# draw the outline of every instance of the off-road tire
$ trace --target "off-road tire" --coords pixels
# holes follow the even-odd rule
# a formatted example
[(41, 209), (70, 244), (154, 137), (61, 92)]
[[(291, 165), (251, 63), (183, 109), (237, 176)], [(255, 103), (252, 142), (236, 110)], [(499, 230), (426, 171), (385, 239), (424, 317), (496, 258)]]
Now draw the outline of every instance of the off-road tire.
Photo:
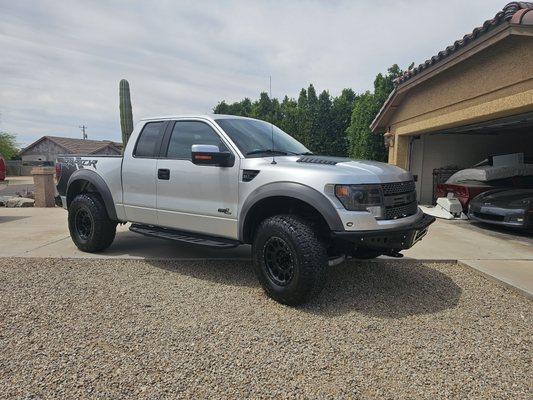
[[(78, 248), (85, 252), (98, 252), (104, 250), (110, 246), (115, 238), (117, 222), (110, 220), (103, 202), (98, 194), (92, 193), (83, 193), (76, 196), (72, 201), (68, 209), (68, 222), (70, 234), (73, 241)], [(86, 218), (89, 222), (90, 228), (86, 231), (81, 230), (79, 221)]]
[[(266, 294), (273, 299), (286, 305), (295, 306), (306, 302), (317, 296), (324, 287), (328, 263), (327, 253), (325, 244), (320, 240), (317, 230), (312, 223), (300, 217), (289, 215), (277, 215), (264, 220), (259, 226), (255, 232), (252, 250), (253, 263), (255, 272)], [(268, 248), (273, 241), (285, 242), (293, 268), (293, 276), (286, 284), (282, 285), (276, 283), (266, 260)]]

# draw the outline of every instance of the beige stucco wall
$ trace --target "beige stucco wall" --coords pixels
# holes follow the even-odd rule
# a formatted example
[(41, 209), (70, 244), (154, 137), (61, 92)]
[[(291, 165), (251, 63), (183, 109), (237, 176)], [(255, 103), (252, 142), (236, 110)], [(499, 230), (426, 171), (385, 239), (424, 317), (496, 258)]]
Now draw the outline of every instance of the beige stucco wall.
[(493, 119), (526, 112), (533, 111), (533, 37), (513, 35), (489, 47), (409, 90), (398, 106), (389, 123), (391, 131), (397, 135), (394, 145), (389, 152), (389, 162), (406, 168), (408, 164), (409, 141), (407, 136), (434, 132), (444, 129)]

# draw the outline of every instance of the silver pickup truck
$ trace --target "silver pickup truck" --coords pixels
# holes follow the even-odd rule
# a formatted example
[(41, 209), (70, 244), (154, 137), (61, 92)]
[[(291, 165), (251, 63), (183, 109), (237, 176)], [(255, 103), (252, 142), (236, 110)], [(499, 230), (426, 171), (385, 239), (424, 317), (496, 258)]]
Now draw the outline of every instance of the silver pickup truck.
[(425, 235), (434, 218), (425, 214), (417, 207), (415, 185), (411, 174), (395, 166), (377, 162), (314, 155), (300, 143), (277, 127), (264, 121), (233, 116), (213, 115), (209, 116), (179, 116), (145, 119), (137, 123), (122, 156), (59, 156), (57, 166), (57, 187), (61, 203), (68, 211), (68, 220), (71, 237), (80, 251), (100, 252), (113, 244), (117, 223), (131, 222), (130, 230), (145, 235), (221, 248), (251, 244), (254, 269), (261, 284), (270, 297), (285, 304), (296, 305), (307, 301), (319, 293), (324, 285), (328, 263), (345, 257), (372, 258), (380, 255), (401, 256), (400, 251), (411, 247)]

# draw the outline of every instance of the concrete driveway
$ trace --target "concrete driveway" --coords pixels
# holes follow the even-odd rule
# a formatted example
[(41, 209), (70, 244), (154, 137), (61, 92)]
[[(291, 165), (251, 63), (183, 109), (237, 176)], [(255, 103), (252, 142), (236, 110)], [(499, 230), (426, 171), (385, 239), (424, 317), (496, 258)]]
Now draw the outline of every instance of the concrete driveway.
[[(250, 259), (250, 246), (245, 246), (224, 250), (207, 248), (141, 236), (128, 230), (129, 224), (119, 226), (116, 238), (112, 246), (105, 252), (98, 254), (91, 254), (80, 252), (71, 241), (68, 232), (66, 211), (60, 208), (45, 209), (39, 208), (26, 208), (16, 209), (0, 208), (0, 257), (11, 257), (97, 258), (170, 259)], [(489, 230), (465, 221), (451, 221), (439, 220), (430, 227), (428, 235), (418, 244), (404, 253), (406, 259), (445, 261), (461, 262), (493, 278), (533, 296), (533, 237), (525, 235), (517, 235), (513, 232)]]
[(60, 208), (0, 208), (0, 234), (3, 239), (0, 249), (0, 257), (12, 256), (25, 257), (80, 258), (122, 258), (145, 259), (200, 259), (223, 258), (249, 258), (250, 251), (248, 246), (241, 246), (237, 248), (224, 250), (202, 247), (143, 236), (129, 231), (129, 224), (118, 226), (116, 238), (111, 247), (103, 253), (93, 254), (79, 251), (70, 238), (67, 223), (67, 212)]

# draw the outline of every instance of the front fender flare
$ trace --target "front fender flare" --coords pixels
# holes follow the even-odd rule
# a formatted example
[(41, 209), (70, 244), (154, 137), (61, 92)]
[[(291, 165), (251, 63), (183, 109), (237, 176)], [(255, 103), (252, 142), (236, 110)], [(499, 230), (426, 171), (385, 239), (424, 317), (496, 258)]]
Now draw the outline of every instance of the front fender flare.
[(243, 241), (245, 224), (248, 213), (251, 209), (258, 201), (271, 197), (291, 197), (306, 202), (317, 210), (322, 216), (332, 231), (344, 231), (343, 224), (337, 211), (331, 202), (320, 192), (308, 186), (299, 183), (291, 182), (277, 182), (264, 185), (254, 190), (247, 198), (243, 204), (239, 214), (239, 240)]
[(71, 185), (77, 181), (82, 180), (89, 182), (94, 186), (102, 198), (108, 215), (111, 220), (118, 220), (114, 203), (113, 198), (109, 189), (103, 178), (93, 171), (84, 169), (81, 169), (74, 172), (69, 178), (67, 186), (67, 209), (73, 197), (70, 191), (72, 186)]

